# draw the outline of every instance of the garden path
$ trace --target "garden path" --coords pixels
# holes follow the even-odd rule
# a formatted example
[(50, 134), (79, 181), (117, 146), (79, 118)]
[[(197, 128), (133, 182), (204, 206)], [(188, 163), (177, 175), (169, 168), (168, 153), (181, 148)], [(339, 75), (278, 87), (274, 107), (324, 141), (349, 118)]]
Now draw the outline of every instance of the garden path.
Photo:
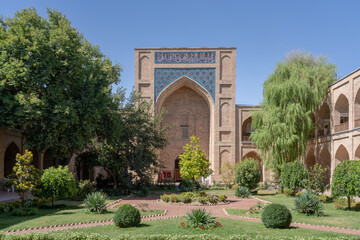
[[(117, 204), (121, 204), (128, 203), (136, 207), (140, 204), (147, 204), (146, 209), (155, 209), (166, 210), (166, 215), (160, 216), (143, 218), (142, 221), (147, 221), (179, 217), (185, 215), (189, 210), (201, 207), (211, 212), (216, 217), (255, 222), (261, 222), (261, 219), (246, 217), (226, 215), (225, 209), (232, 208), (245, 209), (249, 208), (261, 200), (253, 198), (245, 199), (239, 199), (232, 197), (228, 197), (229, 204), (223, 205), (196, 206), (192, 205), (166, 203), (158, 201), (160, 197), (137, 198), (131, 197), (118, 202)], [(113, 224), (112, 220), (101, 222), (82, 223), (63, 226), (54, 226), (45, 228), (33, 229), (26, 229), (14, 232), (7, 232), (10, 233), (23, 234), (33, 232), (46, 232), (79, 228), (83, 228)], [(315, 225), (296, 223), (292, 223), (291, 226), (301, 228), (342, 233), (352, 234), (360, 236), (360, 230), (352, 229), (347, 229)], [(115, 208), (117, 205), (113, 205), (109, 207)]]

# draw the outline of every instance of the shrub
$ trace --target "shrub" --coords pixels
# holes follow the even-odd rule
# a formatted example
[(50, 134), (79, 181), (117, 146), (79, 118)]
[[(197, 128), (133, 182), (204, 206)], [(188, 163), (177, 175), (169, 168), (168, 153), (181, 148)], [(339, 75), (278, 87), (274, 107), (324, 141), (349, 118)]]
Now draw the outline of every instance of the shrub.
[(218, 198), (216, 196), (212, 195), (207, 195), (206, 197), (206, 201), (212, 203), (217, 203), (218, 202)]
[(93, 212), (100, 213), (104, 213), (106, 210), (106, 201), (108, 198), (107, 194), (106, 193), (98, 192), (92, 192), (94, 193), (89, 193), (84, 201), (85, 206), (88, 211)]
[(181, 202), (186, 203), (191, 203), (194, 196), (195, 195), (191, 192), (188, 192), (180, 194), (179, 199)]
[(264, 210), (262, 214), (262, 223), (268, 228), (288, 228), (290, 225), (292, 220), (292, 216), (289, 210), (286, 206), (279, 204), (269, 204)]
[[(188, 180), (184, 180), (182, 181), (181, 181), (178, 187), (182, 192), (192, 192), (192, 181)], [(195, 190), (199, 190), (201, 186), (200, 186), (199, 182), (195, 181)]]
[(219, 195), (218, 198), (218, 200), (222, 202), (226, 202), (227, 198), (227, 196), (225, 195)]
[(251, 214), (259, 213), (259, 211), (263, 209), (270, 204), (266, 203), (261, 203), (259, 202), (249, 208), (249, 211), (246, 213)]
[(296, 197), (294, 201), (294, 206), (296, 211), (302, 214), (322, 216), (324, 214), (323, 209), (323, 205), (320, 199), (314, 194), (310, 192), (304, 192)]
[(237, 184), (233, 184), (235, 185), (232, 185), (231, 189), (234, 190), (238, 188), (240, 186)]
[(124, 204), (119, 208), (115, 214), (114, 219), (113, 219), (116, 226), (123, 228), (130, 227), (134, 227), (138, 225), (141, 221), (140, 213), (138, 209), (129, 204)]
[(55, 197), (56, 198), (69, 197), (73, 196), (76, 192), (76, 182), (73, 175), (69, 170), (67, 166), (59, 166), (58, 168), (52, 167), (45, 169), (40, 179), (40, 187), (42, 190), (42, 197), (52, 197), (52, 206), (54, 206)]
[(169, 199), (170, 201), (170, 202), (174, 203), (179, 202), (179, 198), (177, 194), (171, 194)]
[(10, 213), (11, 216), (32, 216), (37, 214), (37, 209), (35, 208), (14, 208)]
[(93, 192), (97, 190), (96, 189), (94, 186), (94, 182), (92, 182), (88, 180), (79, 180), (81, 181), (77, 182), (77, 192), (73, 197), (74, 200), (81, 200), (85, 199), (88, 194)]
[(348, 203), (348, 208), (352, 207), (351, 206), (351, 197), (360, 195), (360, 160), (354, 161), (356, 160), (346, 160), (341, 163), (336, 167), (333, 175), (332, 188), (332, 194), (337, 197), (343, 196), (347, 197)]
[(295, 162), (284, 163), (281, 168), (281, 182), (282, 186), (286, 188), (293, 189), (294, 193), (297, 190), (295, 189), (304, 188), (304, 183), (306, 179), (308, 179), (309, 174), (305, 167), (304, 166), (300, 161), (293, 161)]
[(220, 176), (222, 180), (226, 185), (229, 189), (234, 180), (235, 174), (235, 165), (230, 163), (231, 162), (227, 162), (221, 167), (220, 172)]
[(323, 182), (325, 182), (325, 174), (327, 170), (326, 168), (322, 168), (321, 165), (320, 165), (316, 163), (313, 167), (310, 168), (309, 174), (309, 178), (305, 180), (304, 184), (307, 191), (311, 192), (317, 195), (323, 194), (325, 191), (325, 190), (329, 188), (329, 185), (327, 185)]
[(235, 183), (241, 186), (247, 187), (250, 191), (251, 190), (255, 189), (260, 181), (261, 175), (261, 173), (259, 169), (259, 162), (254, 159), (248, 158), (236, 164), (235, 177)]
[(164, 194), (160, 196), (161, 200), (165, 202), (169, 202), (170, 200), (170, 196), (166, 194)]
[(284, 189), (284, 191), (283, 191), (286, 196), (290, 197), (291, 196), (295, 196), (295, 191), (292, 189)]
[(323, 195), (319, 195), (318, 198), (319, 198), (321, 202), (326, 203), (332, 203), (334, 200), (335, 199), (331, 196)]
[(248, 188), (246, 187), (241, 186), (237, 188), (235, 192), (235, 196), (241, 198), (248, 198), (250, 196), (250, 192)]
[(192, 209), (191, 211), (187, 213), (185, 217), (186, 221), (186, 226), (192, 228), (198, 228), (201, 226), (206, 229), (206, 228), (210, 228), (215, 222), (215, 217), (212, 217), (211, 213), (206, 211), (205, 209)]

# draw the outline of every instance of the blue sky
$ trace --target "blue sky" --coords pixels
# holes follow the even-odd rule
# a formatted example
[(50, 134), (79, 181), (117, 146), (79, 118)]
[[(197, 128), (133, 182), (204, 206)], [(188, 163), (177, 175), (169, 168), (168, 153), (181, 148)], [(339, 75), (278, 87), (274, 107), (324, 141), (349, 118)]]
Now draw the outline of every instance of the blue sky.
[(121, 85), (131, 91), (134, 85), (134, 48), (145, 47), (237, 47), (236, 104), (259, 104), (262, 99), (262, 84), (273, 70), (277, 62), (282, 60), (289, 51), (296, 49), (328, 57), (328, 61), (337, 65), (339, 79), (360, 67), (360, 20), (359, 13), (360, 1), (304, 0), (294, 1), (266, 0), (262, 1), (190, 0), (168, 0), (164, 1), (150, 0), (117, 1), (113, 0), (94, 1), (90, 0), (61, 0), (56, 1), (50, 0), (0, 0), (0, 15), (11, 16), (18, 10), (29, 7), (35, 7), (39, 14), (46, 17), (46, 7), (60, 10), (84, 36), (91, 42), (100, 46), (103, 52), (111, 58), (114, 63), (118, 63), (122, 66)]

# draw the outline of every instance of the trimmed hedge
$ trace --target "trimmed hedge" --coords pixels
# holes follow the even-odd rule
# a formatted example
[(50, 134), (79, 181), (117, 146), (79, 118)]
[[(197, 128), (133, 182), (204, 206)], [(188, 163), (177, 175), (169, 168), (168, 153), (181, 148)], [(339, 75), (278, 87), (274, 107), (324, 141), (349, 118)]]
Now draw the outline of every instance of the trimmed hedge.
[(291, 225), (292, 217), (291, 213), (287, 207), (283, 205), (279, 204), (269, 204), (264, 210), (262, 214), (262, 221), (266, 228), (287, 228)]
[(182, 235), (168, 235), (164, 234), (148, 235), (122, 235), (115, 238), (111, 238), (98, 234), (71, 233), (69, 232), (62, 232), (60, 233), (42, 233), (19, 235), (0, 235), (0, 240), (71, 240), (136, 240), (196, 240), (200, 239), (207, 240), (250, 240), (254, 239), (259, 240), (328, 240), (332, 239), (349, 240), (354, 240), (358, 239), (358, 236), (340, 237), (333, 238), (325, 237), (302, 237), (298, 236), (294, 237), (274, 237), (259, 235), (255, 236), (241, 235), (231, 235), (224, 237), (218, 236), (211, 234)]
[(123, 228), (129, 227), (133, 227), (137, 226), (141, 222), (141, 218), (139, 210), (129, 204), (124, 204), (119, 208), (115, 214), (114, 219), (113, 219), (116, 226)]

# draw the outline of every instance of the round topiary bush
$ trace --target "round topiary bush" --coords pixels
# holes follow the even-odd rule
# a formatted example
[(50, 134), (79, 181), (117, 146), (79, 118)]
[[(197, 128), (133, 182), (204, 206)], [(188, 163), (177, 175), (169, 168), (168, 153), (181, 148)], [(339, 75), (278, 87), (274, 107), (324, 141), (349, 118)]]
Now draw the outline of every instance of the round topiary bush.
[(129, 204), (124, 204), (119, 208), (115, 214), (114, 218), (114, 222), (116, 226), (123, 228), (130, 227), (134, 227), (138, 225), (141, 221), (140, 214), (139, 210)]
[(262, 223), (268, 228), (287, 228), (291, 225), (292, 217), (291, 213), (287, 207), (283, 205), (279, 204), (269, 204), (264, 210), (262, 214)]

